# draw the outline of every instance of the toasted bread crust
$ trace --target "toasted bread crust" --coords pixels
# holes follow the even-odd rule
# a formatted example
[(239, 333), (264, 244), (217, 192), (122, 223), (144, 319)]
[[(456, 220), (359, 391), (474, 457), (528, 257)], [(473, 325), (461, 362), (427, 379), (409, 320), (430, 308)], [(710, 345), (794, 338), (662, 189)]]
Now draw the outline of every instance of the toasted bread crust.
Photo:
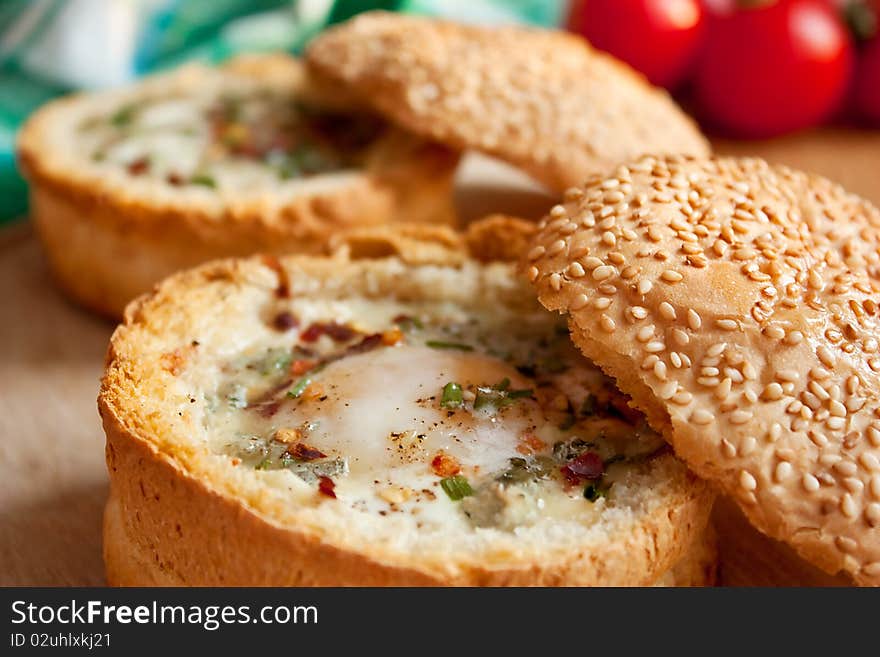
[(320, 74), (345, 85), (378, 110), (411, 131), (459, 149), (477, 149), (513, 163), (558, 192), (581, 183), (590, 174), (645, 153), (683, 153), (705, 156), (710, 148), (692, 120), (682, 113), (665, 92), (654, 88), (623, 63), (593, 49), (581, 38), (560, 32), (514, 27), (491, 28), (468, 26), (445, 21), (371, 11), (323, 33), (311, 43), (306, 56), (308, 64)]
[[(705, 528), (714, 494), (670, 455), (656, 457), (645, 474), (644, 500), (631, 520), (612, 520), (602, 538), (573, 548), (569, 543), (527, 547), (510, 537), (475, 550), (450, 554), (441, 548), (390, 552), (381, 545), (358, 544), (349, 525), (341, 525), (330, 516), (301, 511), (290, 501), (232, 479), (229, 466), (206, 458), (173, 424), (176, 414), (168, 392), (174, 385), (173, 376), (160, 365), (160, 354), (207, 327), (228, 303), (238, 312), (273, 296), (278, 272), (259, 259), (216, 262), (173, 276), (127, 309), (125, 322), (113, 336), (98, 404), (106, 434), (111, 496), (105, 527), (105, 556), (111, 584), (270, 585), (645, 585), (655, 582), (679, 560)], [(289, 257), (279, 260), (294, 296), (326, 287), (327, 294), (404, 295), (449, 294), (458, 299), (472, 299), (500, 270), (485, 271), (473, 263), (450, 264), (440, 272), (450, 287), (439, 292), (433, 275), (438, 265), (406, 266), (397, 258), (351, 260), (340, 254), (332, 258)], [(483, 292), (499, 304), (522, 299), (519, 283)]]
[(545, 307), (568, 313), (572, 336), (583, 352), (610, 374), (696, 473), (716, 483), (734, 498), (752, 523), (767, 534), (791, 544), (803, 557), (831, 573), (846, 570), (862, 585), (880, 585), (880, 311), (880, 210), (827, 180), (754, 159), (645, 158), (569, 192), (566, 203), (553, 209), (535, 238), (526, 266)]
[[(59, 145), (59, 131), (76, 129), (67, 118), (105, 97), (78, 95), (52, 102), (31, 116), (19, 137), (19, 160), (31, 188), (31, 214), (40, 233), (58, 281), (77, 301), (110, 317), (119, 317), (126, 303), (172, 272), (210, 259), (259, 252), (320, 253), (333, 233), (353, 226), (379, 225), (400, 220), (446, 224), (456, 223), (452, 200), (452, 177), (459, 155), (393, 130), (377, 146), (364, 170), (326, 174), (309, 179), (292, 191), (240, 195), (173, 187), (162, 181), (135, 179), (120, 171), (115, 176), (93, 166), (86, 158)], [(224, 66), (246, 85), (255, 80), (320, 101), (330, 95), (309, 80), (296, 60), (280, 56), (251, 56)], [(185, 89), (218, 75), (214, 70), (192, 65), (171, 74), (148, 79), (132, 90), (110, 93), (109, 97), (134, 97), (155, 90)], [(334, 110), (347, 97), (335, 95), (332, 103)]]

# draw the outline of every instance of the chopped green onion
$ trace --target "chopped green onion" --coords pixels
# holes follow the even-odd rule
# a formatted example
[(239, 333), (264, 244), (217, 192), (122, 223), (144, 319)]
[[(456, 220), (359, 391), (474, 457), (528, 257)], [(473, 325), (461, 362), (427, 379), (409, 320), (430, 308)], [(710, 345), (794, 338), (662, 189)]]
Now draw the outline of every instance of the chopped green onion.
[(275, 464), (274, 460), (271, 456), (267, 456), (255, 466), (255, 470), (271, 470)]
[(489, 387), (483, 386), (477, 388), (474, 404), (474, 409), (479, 410), (486, 407), (491, 407), (496, 409), (504, 407), (513, 403), (518, 399), (523, 398), (531, 398), (533, 395), (533, 389), (509, 390), (510, 380), (506, 378), (494, 386)]
[(190, 184), (205, 186), (211, 188), (216, 188), (216, 181), (213, 177), (206, 174), (194, 174), (189, 180)]
[(400, 315), (393, 320), (398, 327), (404, 332), (411, 332), (414, 330), (420, 330), (424, 328), (422, 322), (417, 318), (404, 315)]
[(586, 486), (584, 490), (584, 497), (591, 502), (595, 502), (600, 498), (607, 497), (611, 485), (605, 486), (600, 483), (591, 483)]
[(111, 116), (110, 121), (115, 127), (122, 127), (128, 125), (133, 120), (135, 113), (135, 105), (126, 105), (119, 109)]
[(463, 400), (463, 393), (460, 384), (453, 382), (449, 382), (444, 386), (441, 399), (440, 406), (443, 408), (458, 408), (462, 406)]
[(473, 495), (473, 491), (466, 477), (459, 475), (445, 478), (441, 480), (440, 484), (444, 491), (452, 501), (459, 501), (465, 497)]
[(520, 389), (518, 390), (509, 390), (506, 395), (508, 400), (513, 400), (523, 398), (532, 398), (534, 393), (532, 389)]
[(467, 344), (434, 340), (430, 340), (425, 343), (428, 347), (439, 349), (451, 349), (465, 351), (469, 352), (473, 351), (473, 347)]
[(287, 396), (291, 398), (297, 398), (301, 396), (304, 392), (311, 382), (311, 378), (308, 375), (302, 378), (287, 392)]

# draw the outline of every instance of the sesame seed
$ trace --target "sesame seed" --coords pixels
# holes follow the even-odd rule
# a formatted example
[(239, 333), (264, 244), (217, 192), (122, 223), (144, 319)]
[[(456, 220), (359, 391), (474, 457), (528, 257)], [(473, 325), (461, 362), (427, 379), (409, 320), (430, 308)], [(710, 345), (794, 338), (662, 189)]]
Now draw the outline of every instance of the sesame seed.
[(804, 337), (802, 331), (793, 330), (788, 333), (784, 339), (784, 343), (788, 345), (796, 345), (803, 341)]
[[(865, 518), (870, 526), (875, 527), (880, 524), (880, 504), (876, 503), (869, 503), (865, 509)], [(880, 573), (880, 562), (876, 562), (874, 565), (878, 566), (877, 573)]]
[(775, 375), (778, 380), (785, 381), (796, 382), (799, 378), (798, 372), (791, 370), (778, 370)]
[(727, 343), (723, 342), (712, 345), (707, 351), (707, 355), (710, 357), (715, 357), (719, 356), (724, 352), (727, 347)]
[(556, 219), (567, 216), (566, 210), (564, 206), (560, 205), (556, 205), (551, 208), (549, 215), (553, 218)]
[(687, 405), (691, 403), (693, 399), (693, 395), (686, 391), (682, 391), (677, 393), (672, 397), (671, 401), (678, 405)]
[(724, 378), (715, 389), (714, 393), (713, 393), (716, 398), (722, 401), (725, 400), (730, 393), (732, 387), (732, 383), (730, 378)]
[(684, 363), (681, 358), (677, 352), (674, 351), (670, 353), (670, 360), (675, 368), (680, 369)]
[(539, 271), (537, 267), (531, 266), (528, 271), (528, 277), (531, 282), (535, 282), (539, 275)]
[(824, 345), (820, 345), (817, 349), (817, 355), (823, 364), (830, 368), (835, 368), (836, 360), (830, 349)]
[(660, 386), (657, 392), (658, 396), (662, 399), (666, 400), (670, 399), (675, 395), (678, 390), (678, 386), (677, 382), (673, 381), (669, 381)]
[(641, 320), (647, 318), (648, 312), (646, 308), (639, 306), (632, 306), (629, 310), (632, 316), (637, 319)]
[(753, 417), (753, 413), (749, 411), (741, 410), (736, 410), (731, 413), (729, 419), (732, 424), (744, 424), (750, 421)]
[(616, 246), (616, 236), (610, 231), (605, 231), (602, 236), (602, 242), (608, 246)]
[(558, 239), (551, 244), (547, 252), (551, 256), (555, 255), (559, 253), (565, 249), (566, 245), (566, 241), (562, 239)]
[(872, 445), (876, 447), (880, 447), (880, 430), (875, 427), (868, 427), (866, 433), (868, 438)]
[(789, 478), (793, 471), (791, 464), (786, 461), (780, 461), (777, 465), (774, 472), (774, 479), (779, 483), (785, 482), (784, 481)]
[(859, 510), (855, 502), (849, 493), (845, 493), (842, 497), (840, 505), (841, 510), (844, 515), (849, 518), (853, 518), (857, 515)]
[(536, 260), (544, 254), (546, 250), (544, 246), (538, 245), (532, 249), (528, 252), (527, 257), (530, 260)]
[(556, 291), (558, 291), (561, 289), (562, 279), (559, 273), (552, 273), (549, 280), (551, 288)]
[(575, 278), (579, 278), (585, 276), (585, 271), (581, 264), (577, 262), (574, 262), (569, 265), (567, 269), (567, 273), (570, 277)]
[(828, 428), (835, 431), (838, 431), (844, 428), (846, 424), (845, 418), (831, 416), (827, 419), (825, 423)]
[(664, 300), (659, 306), (659, 310), (661, 317), (667, 320), (671, 321), (676, 319), (676, 312), (672, 305)]
[(603, 310), (607, 309), (611, 305), (613, 300), (607, 297), (598, 297), (594, 300), (593, 304), (596, 309)]
[(716, 325), (723, 330), (728, 331), (733, 331), (738, 329), (739, 325), (736, 320), (728, 319), (720, 319), (716, 321)]
[(661, 279), (669, 283), (674, 283), (679, 282), (683, 279), (683, 275), (679, 272), (674, 270), (666, 270), (661, 273)]
[(763, 333), (768, 337), (772, 339), (779, 340), (783, 339), (785, 336), (785, 331), (779, 326), (772, 325), (764, 328)]
[(702, 321), (698, 313), (692, 309), (688, 309), (688, 324), (691, 329), (695, 331), (700, 329)]
[(601, 266), (605, 263), (600, 259), (594, 256), (586, 257), (582, 262), (583, 266), (588, 270), (593, 270)]
[(880, 475), (873, 475), (868, 486), (873, 497), (874, 498), (880, 500)]
[(573, 300), (571, 304), (571, 308), (576, 311), (581, 309), (585, 307), (588, 303), (588, 299), (586, 295), (580, 292)]
[(720, 370), (716, 367), (708, 366), (710, 367), (702, 367), (700, 371), (701, 375), (710, 377), (714, 377), (720, 375)]
[(736, 448), (730, 441), (726, 439), (721, 439), (721, 450), (724, 456), (728, 458), (732, 458), (736, 457), (737, 452)]
[(671, 333), (674, 341), (680, 346), (685, 346), (689, 343), (690, 339), (687, 333), (683, 330), (679, 328), (674, 328)]
[(752, 453), (756, 449), (757, 445), (757, 440), (751, 436), (746, 436), (741, 444), (738, 451), (741, 456), (746, 456)]
[(648, 326), (644, 326), (639, 329), (636, 335), (637, 340), (640, 342), (647, 343), (653, 338), (655, 329), (654, 325), (650, 325)]
[(783, 391), (782, 386), (778, 383), (774, 382), (767, 385), (764, 390), (763, 393), (764, 398), (770, 401), (775, 401), (781, 399), (783, 396)]
[(637, 290), (639, 294), (644, 295), (651, 291), (653, 285), (652, 281), (646, 279), (641, 279), (638, 283)]
[(654, 365), (653, 370), (655, 376), (661, 381), (665, 381), (667, 377), (667, 368), (666, 364), (662, 361), (658, 360)]
[(666, 348), (664, 343), (659, 341), (652, 341), (645, 344), (644, 350), (650, 353), (657, 353), (665, 351)]
[(819, 490), (820, 486), (818, 479), (810, 473), (804, 473), (802, 480), (802, 485), (805, 490), (809, 492), (815, 492)]
[(603, 331), (607, 333), (612, 333), (616, 330), (616, 325), (613, 319), (606, 315), (602, 313), (600, 320), (600, 325)]
[(614, 267), (608, 265), (604, 265), (595, 268), (592, 272), (592, 278), (598, 281), (605, 280), (611, 277), (615, 273)]
[[(631, 265), (626, 267), (622, 270), (620, 275), (624, 280), (628, 280), (634, 278), (639, 272), (639, 268)], [(622, 264), (621, 262), (616, 264)]]
[[(703, 409), (698, 409), (692, 414), (690, 419), (694, 424), (701, 425), (707, 425), (712, 423), (715, 419), (712, 413)], [(878, 485), (878, 489), (880, 489), (880, 485)], [(877, 481), (880, 481), (879, 477)]]
[(863, 467), (869, 471), (876, 471), (880, 470), (880, 460), (875, 456), (869, 452), (864, 452), (859, 456), (859, 461)]
[(754, 476), (750, 473), (744, 470), (741, 470), (739, 478), (739, 483), (741, 488), (747, 491), (754, 491), (757, 487), (757, 482)]

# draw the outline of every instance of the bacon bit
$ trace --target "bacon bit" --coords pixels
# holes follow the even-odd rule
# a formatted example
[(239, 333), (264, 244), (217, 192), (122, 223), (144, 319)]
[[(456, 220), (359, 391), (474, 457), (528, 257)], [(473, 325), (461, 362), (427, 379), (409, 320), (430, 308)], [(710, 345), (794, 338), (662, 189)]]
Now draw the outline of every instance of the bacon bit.
[(311, 401), (319, 398), (324, 395), (324, 388), (319, 384), (313, 383), (309, 383), (299, 398), (305, 401)]
[(275, 415), (280, 408), (281, 402), (277, 400), (274, 401), (266, 402), (252, 406), (262, 417), (269, 418)]
[(276, 289), (276, 295), (280, 298), (290, 298), (290, 283), (288, 274), (276, 256), (269, 254), (262, 255), (263, 264), (274, 271), (278, 278), (278, 283)]
[(382, 343), (387, 346), (392, 346), (397, 344), (403, 340), (404, 336), (402, 332), (399, 328), (395, 327), (382, 333), (381, 336)]
[(233, 457), (231, 460), (231, 465), (233, 466), (237, 466), (241, 464), (241, 459), (237, 457)]
[(173, 186), (179, 186), (183, 185), (184, 181), (183, 177), (176, 173), (171, 172), (166, 177), (166, 182)]
[(347, 348), (342, 356), (349, 356), (364, 353), (378, 347), (382, 344), (382, 334), (372, 334), (365, 337), (359, 342)]
[(127, 166), (128, 173), (135, 176), (143, 174), (149, 169), (150, 163), (147, 157), (142, 157), (130, 162)]
[(629, 404), (629, 397), (617, 394), (612, 396), (609, 402), (609, 407), (614, 409), (623, 419), (632, 424), (637, 424), (643, 419), (643, 415), (637, 410), (632, 408)]
[(335, 484), (331, 478), (326, 476), (321, 476), (319, 479), (318, 489), (319, 493), (331, 498), (336, 499), (337, 497), (335, 493)]
[(303, 461), (310, 461), (327, 457), (324, 453), (319, 450), (304, 443), (299, 442), (287, 449), (287, 453), (294, 458)]
[(298, 326), (299, 326), (299, 320), (291, 312), (284, 311), (276, 315), (273, 321), (273, 327), (279, 331), (287, 331)]
[(448, 455), (441, 451), (434, 456), (431, 462), (431, 467), (434, 473), (440, 477), (447, 477), (456, 475), (461, 471), (461, 467), (458, 461), (453, 457)]
[(189, 349), (178, 348), (171, 352), (164, 353), (160, 358), (161, 367), (173, 375), (178, 376), (185, 366)]
[(562, 473), (568, 483), (573, 486), (580, 484), (581, 480), (597, 480), (603, 476), (605, 470), (603, 461), (597, 453), (593, 452), (584, 452), (573, 459), (560, 469)]
[(358, 332), (349, 326), (340, 324), (336, 322), (329, 322), (325, 323), (313, 323), (305, 330), (300, 335), (300, 340), (306, 342), (313, 342), (319, 339), (322, 335), (326, 335), (336, 342), (342, 342), (350, 340), (356, 336)]
[(300, 376), (313, 369), (318, 365), (319, 361), (312, 359), (296, 359), (291, 364), (290, 369), (290, 373), (295, 376)]
[(293, 443), (297, 443), (303, 438), (301, 430), (294, 428), (282, 428), (275, 431), (273, 435), (273, 440), (284, 443), (292, 444)]
[(524, 455), (530, 455), (543, 450), (548, 445), (533, 434), (529, 432), (522, 436), (519, 443), (516, 448), (518, 452)]

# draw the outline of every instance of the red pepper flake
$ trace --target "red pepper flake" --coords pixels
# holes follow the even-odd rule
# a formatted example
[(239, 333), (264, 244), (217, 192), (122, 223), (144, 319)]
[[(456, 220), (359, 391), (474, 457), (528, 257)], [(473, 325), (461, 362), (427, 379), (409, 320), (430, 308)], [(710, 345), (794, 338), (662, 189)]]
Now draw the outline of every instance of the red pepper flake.
[(336, 322), (329, 322), (325, 323), (313, 323), (300, 334), (300, 340), (306, 342), (316, 342), (322, 335), (326, 335), (336, 342), (341, 342), (348, 341), (355, 337), (359, 333), (347, 325), (343, 325)]
[(583, 479), (590, 480), (596, 480), (601, 478), (604, 474), (605, 469), (603, 460), (596, 452), (584, 452), (573, 459), (560, 469), (567, 482), (572, 485), (578, 485)]
[(143, 174), (147, 172), (151, 163), (147, 157), (141, 157), (127, 164), (127, 169), (128, 173), (135, 176)]
[(291, 363), (290, 370), (292, 375), (297, 376), (304, 374), (313, 369), (317, 366), (319, 361), (312, 359), (296, 359)]
[(450, 456), (443, 452), (438, 452), (433, 458), (431, 462), (431, 467), (434, 473), (440, 477), (449, 477), (458, 474), (461, 470), (460, 464), (454, 457)]
[(321, 476), (319, 479), (318, 489), (319, 493), (331, 498), (336, 499), (335, 488), (335, 484), (331, 478), (326, 476)]
[(280, 298), (290, 298), (290, 283), (288, 274), (276, 256), (269, 254), (262, 255), (263, 264), (274, 271), (278, 278), (278, 283), (276, 289), (276, 295)]
[(326, 457), (326, 454), (315, 448), (305, 444), (306, 443), (299, 442), (290, 447), (288, 447), (287, 452), (293, 458), (303, 461), (310, 461)]
[(297, 317), (291, 313), (286, 311), (283, 311), (277, 314), (273, 320), (273, 327), (279, 331), (287, 331), (300, 325)]

